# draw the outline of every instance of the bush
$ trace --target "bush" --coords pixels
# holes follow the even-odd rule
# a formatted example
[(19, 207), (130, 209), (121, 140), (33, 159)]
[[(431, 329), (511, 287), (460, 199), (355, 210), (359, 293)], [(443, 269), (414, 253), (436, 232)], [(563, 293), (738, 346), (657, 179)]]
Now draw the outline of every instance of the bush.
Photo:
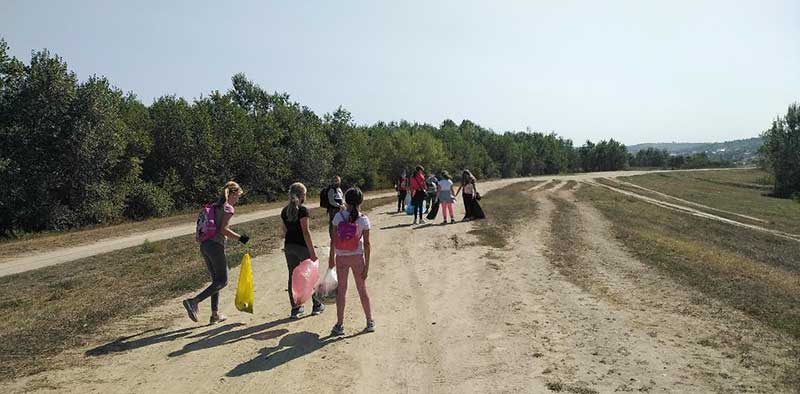
[(134, 187), (128, 196), (125, 203), (125, 216), (129, 218), (139, 220), (150, 217), (162, 217), (167, 215), (173, 208), (174, 202), (169, 193), (157, 186), (147, 182), (142, 182)]

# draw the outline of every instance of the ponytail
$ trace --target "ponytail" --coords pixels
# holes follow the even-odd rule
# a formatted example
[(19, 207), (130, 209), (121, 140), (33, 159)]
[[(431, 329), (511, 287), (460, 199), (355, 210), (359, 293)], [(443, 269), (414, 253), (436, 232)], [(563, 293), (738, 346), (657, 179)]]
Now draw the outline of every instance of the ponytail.
[(228, 203), (231, 192), (241, 195), (243, 191), (239, 184), (233, 181), (228, 181), (224, 186), (221, 194), (217, 201), (214, 205), (218, 206), (222, 206), (227, 203)]
[(303, 201), (302, 197), (306, 194), (307, 188), (301, 183), (297, 182), (290, 186), (289, 195), (289, 201), (287, 205), (287, 222), (294, 222), (298, 220), (299, 212), (299, 208)]
[(361, 215), (358, 209), (363, 201), (363, 194), (361, 190), (357, 187), (352, 188), (347, 190), (345, 194), (345, 201), (348, 206), (348, 210), (350, 211), (349, 221), (352, 223), (356, 222)]

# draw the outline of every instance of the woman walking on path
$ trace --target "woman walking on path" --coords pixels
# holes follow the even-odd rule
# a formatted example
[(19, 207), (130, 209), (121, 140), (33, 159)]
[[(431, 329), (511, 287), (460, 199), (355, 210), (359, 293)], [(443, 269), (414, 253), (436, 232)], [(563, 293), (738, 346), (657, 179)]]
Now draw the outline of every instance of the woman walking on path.
[[(309, 230), (309, 211), (304, 205), (307, 189), (302, 183), (295, 183), (290, 186), (289, 193), (289, 204), (281, 211), (281, 216), (284, 226), (284, 250), (288, 271), (288, 291), (291, 308), (290, 317), (296, 320), (304, 315), (303, 305), (296, 305), (292, 293), (292, 274), (302, 261), (307, 259), (318, 260)], [(312, 315), (319, 315), (326, 309), (314, 293), (312, 297), (313, 304)]]
[(201, 243), (200, 250), (210, 274), (212, 282), (208, 287), (195, 297), (182, 301), (190, 320), (198, 322), (198, 304), (207, 298), (211, 297), (211, 311), (210, 324), (225, 321), (226, 317), (218, 312), (219, 296), (219, 291), (227, 285), (228, 268), (225, 253), (225, 244), (228, 237), (235, 239), (246, 245), (250, 238), (245, 235), (240, 235), (230, 229), (230, 221), (235, 211), (234, 207), (238, 202), (239, 198), (243, 192), (240, 186), (235, 182), (231, 181), (226, 183), (218, 200), (213, 204), (215, 219), (218, 229), (215, 236)]
[(371, 251), (369, 232), (371, 226), (367, 216), (359, 212), (359, 208), (363, 200), (363, 194), (359, 188), (351, 188), (345, 194), (346, 210), (336, 215), (333, 223), (337, 226), (331, 245), (331, 254), (329, 260), (329, 268), (336, 267), (338, 282), (336, 302), (337, 308), (337, 322), (330, 335), (339, 336), (344, 334), (343, 322), (349, 271), (352, 270), (357, 289), (366, 318), (366, 332), (373, 332), (375, 328), (371, 313), (370, 301), (365, 283), (368, 275)]
[(414, 220), (413, 224), (418, 224), (417, 217), (419, 217), (419, 223), (424, 225), (425, 221), (423, 214), (423, 208), (422, 206), (425, 200), (427, 192), (427, 187), (425, 183), (425, 178), (424, 167), (418, 165), (415, 170), (415, 174), (411, 179), (411, 185), (410, 190), (412, 194), (412, 203), (414, 206)]
[(440, 177), (442, 179), (437, 182), (437, 192), (443, 217), (442, 225), (447, 223), (448, 215), (449, 214), (451, 222), (449, 223), (455, 223), (453, 209), (453, 205), (455, 201), (455, 197), (453, 194), (453, 185), (452, 178), (446, 170), (441, 172)]
[(402, 174), (398, 179), (395, 184), (395, 188), (398, 193), (398, 208), (397, 212), (399, 213), (405, 211), (405, 202), (407, 191), (407, 187), (408, 179), (404, 170)]
[(463, 198), (465, 209), (465, 215), (462, 221), (466, 221), (486, 218), (478, 202), (480, 198), (476, 185), (476, 179), (469, 170), (464, 170), (462, 174), (462, 180), (459, 189), (456, 193), (456, 197), (463, 190)]

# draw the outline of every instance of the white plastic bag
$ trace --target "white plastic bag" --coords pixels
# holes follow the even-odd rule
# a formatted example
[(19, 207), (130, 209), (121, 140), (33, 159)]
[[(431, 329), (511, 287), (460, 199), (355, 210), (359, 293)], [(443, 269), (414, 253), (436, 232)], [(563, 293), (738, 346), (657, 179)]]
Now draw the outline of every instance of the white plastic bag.
[(338, 287), (338, 281), (335, 267), (332, 269), (326, 268), (324, 275), (320, 276), (320, 281), (317, 286), (316, 293), (319, 300), (323, 303), (328, 304), (332, 304), (336, 302), (336, 299)]

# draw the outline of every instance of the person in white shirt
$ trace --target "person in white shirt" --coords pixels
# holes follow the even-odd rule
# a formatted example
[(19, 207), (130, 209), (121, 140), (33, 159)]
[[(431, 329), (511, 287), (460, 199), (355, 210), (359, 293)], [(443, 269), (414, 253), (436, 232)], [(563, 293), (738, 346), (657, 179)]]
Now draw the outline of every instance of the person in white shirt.
[(441, 180), (438, 181), (437, 186), (437, 192), (443, 217), (443, 221), (442, 224), (446, 224), (448, 219), (448, 213), (450, 218), (450, 223), (455, 223), (453, 209), (453, 205), (455, 201), (455, 197), (453, 194), (453, 184), (452, 179), (448, 172), (445, 170), (440, 173)]
[(369, 233), (371, 226), (367, 216), (359, 212), (359, 207), (363, 201), (363, 194), (359, 188), (351, 188), (344, 195), (346, 209), (334, 215), (333, 224), (335, 228), (331, 245), (331, 254), (329, 260), (329, 268), (336, 268), (338, 283), (336, 303), (337, 307), (337, 322), (330, 334), (334, 336), (344, 335), (343, 320), (349, 271), (353, 270), (353, 275), (367, 322), (366, 331), (373, 332), (375, 328), (371, 313), (370, 301), (367, 290), (366, 285), (370, 262), (371, 248)]

